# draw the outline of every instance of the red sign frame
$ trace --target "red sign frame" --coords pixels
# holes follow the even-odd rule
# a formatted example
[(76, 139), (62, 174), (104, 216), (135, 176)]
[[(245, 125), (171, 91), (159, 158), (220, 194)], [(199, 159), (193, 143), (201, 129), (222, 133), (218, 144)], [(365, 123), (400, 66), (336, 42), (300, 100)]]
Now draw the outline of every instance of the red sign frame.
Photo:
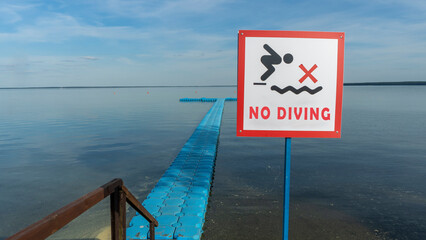
[[(345, 34), (342, 32), (319, 32), (297, 31), (276, 31), (254, 30), (240, 30), (238, 36), (238, 72), (237, 117), (237, 136), (244, 137), (289, 137), (312, 138), (341, 138), (341, 125), (342, 103), (344, 56), (344, 44)], [(247, 37), (251, 37), (302, 38), (334, 39), (338, 39), (337, 60), (337, 73), (336, 98), (335, 127), (334, 131), (291, 131), (259, 130), (243, 130), (244, 103), (245, 61), (245, 43)]]

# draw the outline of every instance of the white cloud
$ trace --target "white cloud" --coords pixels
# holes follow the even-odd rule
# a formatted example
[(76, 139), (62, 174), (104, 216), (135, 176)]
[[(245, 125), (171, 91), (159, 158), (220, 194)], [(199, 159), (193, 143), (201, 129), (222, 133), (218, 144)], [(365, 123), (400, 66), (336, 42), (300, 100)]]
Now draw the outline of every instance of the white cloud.
[(86, 37), (110, 39), (128, 40), (131, 39), (142, 39), (147, 37), (147, 34), (138, 29), (135, 29), (131, 27), (123, 26), (97, 26), (79, 23), (74, 17), (63, 14), (51, 14), (50, 16), (37, 19), (34, 24), (30, 25), (30, 24), (18, 26), (16, 32), (0, 32), (0, 41), (13, 41), (36, 42), (48, 42), (63, 41), (73, 37)]
[(80, 22), (72, 16), (64, 14), (55, 13), (44, 16), (37, 19), (31, 24), (19, 25), (14, 32), (0, 32), (0, 42), (12, 42), (17, 41), (30, 43), (33, 42), (60, 42), (80, 37), (84, 37), (101, 39), (126, 40), (141, 40), (145, 45), (149, 43), (152, 49), (162, 44), (165, 47), (173, 47), (177, 45), (176, 43), (180, 41), (181, 44), (190, 44), (194, 48), (222, 44), (234, 40), (234, 38), (229, 36), (225, 36), (218, 34), (205, 34), (189, 29), (174, 29), (165, 27), (153, 29), (148, 29), (144, 26), (139, 27), (121, 26), (114, 26), (92, 25)]
[[(406, 7), (415, 10), (422, 11), (426, 10), (426, 2), (423, 0), (364, 0), (365, 3), (384, 6), (389, 6), (398, 8), (399, 7)], [(357, 3), (361, 2), (358, 0), (354, 0), (356, 1), (351, 0), (353, 2), (357, 2)]]
[(129, 65), (135, 65), (136, 63), (135, 61), (129, 58), (125, 57), (120, 57), (116, 59), (116, 61), (122, 64)]
[(90, 61), (95, 61), (100, 59), (98, 57), (90, 56), (83, 56), (82, 58)]
[[(286, 22), (285, 29), (297, 29), (313, 31), (340, 31), (345, 32), (346, 36), (345, 41), (345, 72), (346, 78), (349, 82), (362, 81), (393, 81), (416, 80), (423, 80), (424, 78), (421, 69), (426, 69), (426, 63), (425, 59), (426, 53), (426, 23), (416, 17), (425, 18), (422, 16), (413, 16), (413, 19), (400, 17), (391, 18), (385, 15), (364, 15), (360, 9), (346, 9), (341, 11), (328, 14), (319, 14), (306, 19), (302, 18), (293, 19)], [(425, 5), (419, 3), (419, 7)], [(281, 25), (280, 28), (284, 29)]]
[(9, 4), (5, 2), (0, 2), (0, 22), (3, 24), (10, 24), (18, 22), (22, 20), (23, 19), (22, 14), (24, 12), (28, 10), (33, 9), (36, 5), (29, 4), (27, 5)]
[(190, 50), (183, 52), (179, 53), (175, 53), (171, 55), (166, 55), (164, 56), (172, 59), (192, 61), (209, 60), (216, 60), (218, 59), (222, 61), (226, 61), (226, 59), (232, 59), (234, 58), (236, 54), (236, 50), (215, 51), (207, 50), (204, 51), (200, 50)]
[(131, 18), (167, 18), (184, 13), (208, 13), (222, 4), (232, 2), (229, 0), (179, 0), (157, 1), (122, 0), (121, 0), (105, 0), (98, 3), (99, 7), (104, 9), (110, 13)]
[[(426, 10), (426, 2), (418, 0), (409, 1), (395, 0), (359, 0), (326, 1), (321, 6), (309, 0), (301, 2), (280, 4), (269, 2), (269, 8), (259, 9), (260, 3), (247, 4), (243, 2), (239, 5), (241, 9), (230, 9), (227, 1), (188, 0), (162, 1), (116, 0), (81, 1), (54, 3), (25, 9), (23, 5), (18, 8), (0, 3), (0, 12), (5, 12), (10, 20), (0, 32), (0, 42), (9, 44), (12, 48), (17, 41), (20, 45), (31, 44), (38, 53), (26, 49), (23, 51), (30, 56), (26, 61), (10, 61), (6, 64), (0, 62), (0, 72), (32, 72), (25, 77), (35, 79), (49, 79), (53, 82), (63, 79), (79, 78), (90, 81), (89, 76), (94, 79), (109, 79), (120, 78), (125, 70), (128, 81), (137, 81), (143, 76), (169, 81), (172, 76), (180, 77), (186, 81), (204, 81), (193, 76), (203, 75), (213, 79), (217, 72), (225, 79), (227, 75), (232, 79), (222, 81), (233, 81), (236, 64), (236, 35), (231, 33), (239, 28), (254, 29), (270, 29), (324, 31), (346, 31), (345, 68), (346, 80), (353, 81), (366, 80), (400, 80), (405, 76), (420, 78), (426, 63), (426, 20), (422, 13)], [(53, 52), (51, 58), (31, 56), (44, 51)], [(77, 57), (66, 57), (71, 48)], [(101, 52), (102, 61), (96, 61), (98, 56)], [(80, 7), (82, 11), (75, 11), (76, 5)], [(87, 42), (89, 37), (98, 40)], [(283, 14), (277, 14), (282, 11), (275, 6), (281, 6)], [(22, 14), (28, 10), (33, 11), (26, 15)], [(191, 20), (199, 17), (200, 22)], [(93, 48), (93, 42), (100, 43)]]

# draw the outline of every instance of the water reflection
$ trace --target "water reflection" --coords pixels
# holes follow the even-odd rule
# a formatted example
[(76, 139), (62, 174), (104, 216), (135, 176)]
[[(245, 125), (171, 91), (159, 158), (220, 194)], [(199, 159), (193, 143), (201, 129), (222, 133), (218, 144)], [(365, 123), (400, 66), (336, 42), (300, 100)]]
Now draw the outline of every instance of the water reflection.
[[(122, 177), (129, 190), (143, 200), (175, 157), (210, 107), (212, 103), (178, 103), (179, 97), (235, 97), (235, 88), (189, 88), (165, 89), (101, 89), (0, 91), (0, 188), (3, 193), (0, 197), (0, 240), (116, 177)], [(426, 234), (426, 150), (425, 146), (426, 89), (417, 87), (344, 87), (342, 139), (293, 139), (292, 144), (292, 157), (290, 219), (290, 238), (297, 239), (423, 239)], [(212, 193), (208, 208), (204, 239), (281, 239), (282, 191), (284, 140), (275, 138), (235, 138), (236, 102), (227, 102), (225, 106)], [(94, 239), (109, 226), (107, 206), (102, 204), (65, 231), (54, 236), (59, 239)]]

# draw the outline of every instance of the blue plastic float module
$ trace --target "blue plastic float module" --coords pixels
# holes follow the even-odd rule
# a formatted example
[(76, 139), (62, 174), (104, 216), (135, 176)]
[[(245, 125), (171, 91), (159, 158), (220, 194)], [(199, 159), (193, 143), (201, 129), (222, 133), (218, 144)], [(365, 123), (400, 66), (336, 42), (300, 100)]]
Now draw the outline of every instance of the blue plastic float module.
[[(156, 228), (155, 239), (197, 240), (201, 237), (212, 179), (215, 162), (220, 127), (225, 99), (208, 99), (215, 103), (203, 119), (171, 165), (166, 171), (146, 199), (142, 204), (158, 221), (160, 226)], [(131, 221), (127, 230), (127, 239), (131, 240), (136, 239), (149, 239), (149, 224), (143, 217), (137, 214)]]
[[(183, 102), (216, 102), (217, 100), (217, 98), (182, 98), (178, 101)], [(225, 98), (225, 101), (237, 101), (237, 98)]]

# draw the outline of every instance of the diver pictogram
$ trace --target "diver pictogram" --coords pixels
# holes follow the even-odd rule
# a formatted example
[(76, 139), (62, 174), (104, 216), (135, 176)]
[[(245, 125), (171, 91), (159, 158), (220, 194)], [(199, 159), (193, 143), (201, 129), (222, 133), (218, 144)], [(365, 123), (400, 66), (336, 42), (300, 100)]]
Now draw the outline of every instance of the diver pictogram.
[[(260, 78), (262, 82), (254, 82), (253, 85), (266, 85), (266, 80), (274, 73), (276, 69), (275, 69), (274, 65), (278, 65), (282, 63), (283, 60), (287, 64), (291, 64), (294, 59), (293, 55), (290, 53), (285, 53), (282, 59), (279, 54), (274, 50), (268, 44), (264, 44), (263, 47), (270, 55), (263, 55), (260, 59), (261, 63), (265, 66), (267, 70), (262, 74)], [(278, 87), (277, 85), (273, 85), (270, 90), (283, 94), (290, 91), (295, 94), (299, 94), (303, 92), (306, 92), (312, 95), (316, 94), (324, 88), (320, 86), (312, 89), (307, 86), (303, 86), (299, 88), (289, 85), (283, 88)], [(319, 67), (315, 63), (308, 71), (303, 64), (299, 64), (299, 68), (306, 74), (298, 80), (302, 84), (307, 78), (311, 79), (313, 83), (317, 83), (318, 79), (313, 76), (313, 71)]]
[(281, 57), (268, 45), (266, 44), (262, 47), (271, 55), (265, 55), (261, 57), (261, 61), (263, 65), (267, 68), (267, 71), (261, 76), (261, 80), (264, 81), (275, 71), (275, 69), (273, 65), (277, 65), (281, 63)]

